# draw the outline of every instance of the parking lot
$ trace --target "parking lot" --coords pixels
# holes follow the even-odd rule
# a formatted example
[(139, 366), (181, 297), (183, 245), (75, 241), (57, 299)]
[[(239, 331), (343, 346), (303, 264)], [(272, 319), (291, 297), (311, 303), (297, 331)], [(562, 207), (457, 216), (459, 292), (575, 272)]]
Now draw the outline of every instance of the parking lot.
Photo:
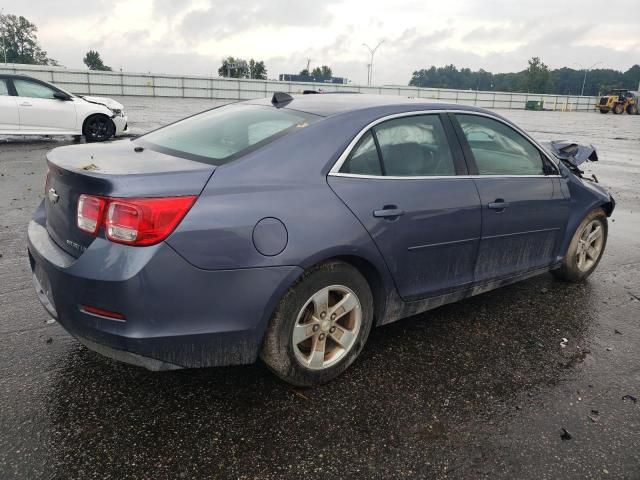
[[(563, 284), (547, 274), (374, 330), (358, 361), (336, 381), (314, 389), (296, 389), (278, 380), (262, 365), (156, 373), (111, 361), (85, 349), (48, 318), (34, 294), (26, 251), (26, 226), (43, 193), (46, 151), (73, 140), (0, 138), (0, 478), (116, 478), (234, 478), (238, 479), (321, 478), (415, 478), (640, 479), (640, 242), (640, 117), (586, 113), (501, 111), (539, 139), (572, 139), (596, 144), (601, 160), (587, 167), (613, 193), (618, 205), (610, 222), (607, 251), (596, 273), (584, 285)], [(128, 110), (132, 134), (140, 133), (217, 104), (212, 101), (118, 97)]]

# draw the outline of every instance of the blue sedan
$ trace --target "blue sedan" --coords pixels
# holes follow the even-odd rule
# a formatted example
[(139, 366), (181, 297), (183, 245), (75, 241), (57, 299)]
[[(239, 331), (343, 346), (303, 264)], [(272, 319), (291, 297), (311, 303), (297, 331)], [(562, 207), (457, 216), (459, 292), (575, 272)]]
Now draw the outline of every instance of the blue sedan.
[(290, 95), (277, 92), (271, 99), (242, 102), (209, 110), (129, 141), (61, 147), (49, 152), (45, 197), (28, 226), (28, 249), (37, 295), (51, 316), (87, 347), (112, 358), (157, 370), (253, 363), (259, 356), (274, 373), (292, 384), (306, 386), (327, 382), (345, 371), (363, 349), (371, 328), (549, 271), (564, 281), (581, 282), (594, 271), (606, 247), (607, 221), (615, 206), (612, 197), (593, 179), (584, 178), (579, 163), (598, 159), (593, 147), (566, 142), (539, 143), (505, 118), (483, 109), (393, 97), (358, 95)]

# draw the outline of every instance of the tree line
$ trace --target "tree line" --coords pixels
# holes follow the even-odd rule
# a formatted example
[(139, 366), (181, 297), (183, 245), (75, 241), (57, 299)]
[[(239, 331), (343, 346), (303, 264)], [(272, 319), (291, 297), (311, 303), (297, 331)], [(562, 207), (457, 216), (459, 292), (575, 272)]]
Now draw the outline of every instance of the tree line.
[[(222, 60), (222, 64), (218, 70), (218, 75), (222, 77), (258, 79), (267, 80), (267, 70), (264, 61), (257, 61), (252, 58), (248, 61), (235, 57), (230, 56)], [(300, 71), (299, 75), (310, 77), (332, 77), (332, 69), (326, 65), (316, 67), (311, 71), (307, 68)]]
[(426, 88), (445, 88), (469, 90), (519, 92), (555, 94), (561, 95), (580, 94), (584, 83), (584, 95), (597, 96), (604, 94), (615, 88), (625, 88), (637, 91), (640, 80), (640, 65), (636, 64), (624, 72), (611, 69), (596, 69), (587, 71), (565, 67), (559, 69), (551, 70), (537, 56), (529, 60), (528, 69), (519, 72), (495, 74), (484, 70), (473, 71), (467, 67), (459, 69), (453, 65), (438, 67), (433, 66), (428, 69), (415, 70), (408, 85)]
[(48, 57), (47, 52), (42, 49), (39, 44), (37, 38), (37, 29), (36, 25), (27, 20), (25, 17), (8, 14), (0, 14), (0, 36), (2, 40), (3, 51), (0, 54), (0, 59), (8, 63), (38, 64), (41, 65), (58, 65), (57, 61)]

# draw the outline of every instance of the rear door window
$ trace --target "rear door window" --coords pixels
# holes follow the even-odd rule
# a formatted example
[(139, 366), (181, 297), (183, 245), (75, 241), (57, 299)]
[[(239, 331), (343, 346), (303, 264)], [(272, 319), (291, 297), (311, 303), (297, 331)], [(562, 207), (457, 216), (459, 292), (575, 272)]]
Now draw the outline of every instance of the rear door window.
[(137, 140), (141, 144), (157, 151), (214, 165), (223, 164), (264, 145), (287, 133), (301, 129), (322, 118), (315, 115), (291, 110), (255, 105), (227, 105), (188, 118), (146, 134)]
[(440, 119), (437, 114), (402, 117), (384, 122), (374, 127), (380, 148), (384, 171), (387, 176), (455, 176), (455, 166), (444, 129)]
[(373, 136), (372, 131), (367, 131), (361, 138), (341, 168), (341, 173), (378, 176), (382, 175), (380, 160)]
[(403, 117), (382, 122), (374, 127), (362, 136), (341, 168), (340, 173), (366, 175), (405, 177), (456, 176), (454, 161), (442, 123), (438, 114), (428, 114)]

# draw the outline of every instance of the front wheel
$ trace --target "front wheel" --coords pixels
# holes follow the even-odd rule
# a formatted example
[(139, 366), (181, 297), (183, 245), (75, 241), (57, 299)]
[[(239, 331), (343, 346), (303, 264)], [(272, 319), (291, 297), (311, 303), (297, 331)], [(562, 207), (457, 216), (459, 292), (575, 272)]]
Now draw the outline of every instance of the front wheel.
[(594, 271), (601, 259), (604, 252), (607, 240), (608, 230), (608, 226), (606, 214), (602, 209), (598, 208), (590, 212), (581, 223), (578, 227), (572, 239), (567, 252), (560, 268), (551, 272), (559, 279), (571, 282), (579, 282), (584, 280)]
[(273, 316), (266, 332), (260, 357), (274, 373), (287, 382), (299, 386), (310, 386), (325, 383), (335, 378), (347, 369), (360, 353), (368, 336), (373, 320), (373, 301), (370, 288), (365, 278), (352, 266), (343, 262), (333, 261), (319, 265), (307, 272), (283, 297)]
[(609, 110), (607, 109), (605, 109), (601, 108), (600, 111), (601, 114), (607, 114)]
[(94, 114), (87, 118), (84, 123), (82, 132), (87, 142), (96, 142), (105, 141), (112, 137), (115, 133), (115, 125), (111, 119), (107, 116), (102, 114)]
[(613, 108), (613, 113), (618, 115), (624, 113), (624, 107), (622, 104), (618, 103)]
[(627, 113), (631, 115), (637, 115), (638, 113), (638, 106), (634, 104), (632, 105), (628, 105), (627, 109)]

